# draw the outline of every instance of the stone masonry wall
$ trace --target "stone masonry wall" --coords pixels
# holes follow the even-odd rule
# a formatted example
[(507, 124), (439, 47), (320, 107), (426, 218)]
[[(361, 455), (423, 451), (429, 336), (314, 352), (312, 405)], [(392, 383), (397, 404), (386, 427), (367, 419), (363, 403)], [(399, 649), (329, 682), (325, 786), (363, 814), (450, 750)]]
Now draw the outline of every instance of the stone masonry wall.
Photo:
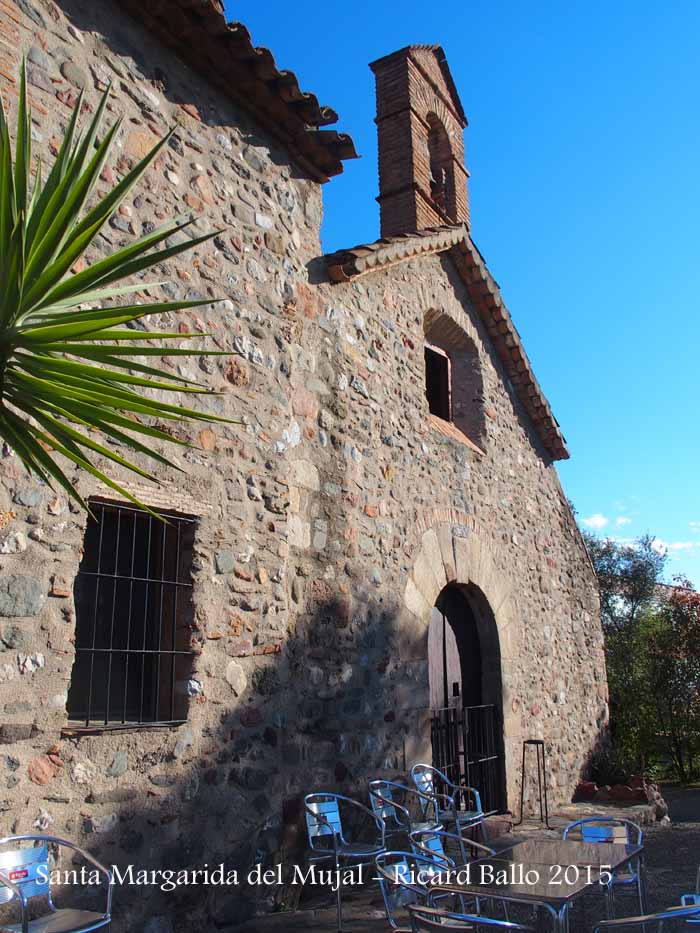
[[(521, 738), (543, 736), (550, 745), (552, 798), (568, 800), (606, 718), (605, 670), (593, 575), (558, 480), (512, 395), (448, 258), (414, 260), (346, 285), (329, 285), (319, 260), (320, 186), (303, 179), (245, 115), (162, 48), (107, 0), (0, 0), (0, 67), (3, 95), (14, 114), (18, 56), (26, 52), (37, 152), (54, 152), (79, 87), (93, 109), (100, 89), (113, 82), (108, 118), (125, 117), (116, 155), (103, 174), (106, 187), (174, 123), (176, 136), (98, 240), (95, 257), (173, 215), (193, 215), (192, 236), (217, 227), (217, 238), (157, 272), (166, 295), (224, 299), (157, 325), (169, 331), (180, 324), (213, 335), (200, 343), (228, 353), (169, 364), (219, 393), (195, 403), (241, 422), (193, 429), (197, 449), (173, 453), (187, 472), (163, 472), (161, 487), (134, 487), (147, 503), (195, 516), (193, 661), (188, 722), (179, 728), (68, 737), (63, 733), (74, 649), (73, 581), (79, 564), (86, 518), (60, 495), (30, 479), (7, 447), (0, 458), (0, 823), (7, 834), (42, 829), (78, 841), (105, 862), (142, 867), (197, 868), (222, 862), (241, 869), (291, 858), (300, 848), (300, 794), (328, 787), (365, 794), (367, 778), (403, 769), (427, 752), (427, 618), (438, 592), (449, 579), (476, 585), (489, 601), (500, 635), (509, 805), (517, 804), (517, 764)], [(423, 389), (423, 321), (437, 311), (453, 318), (475, 344), (481, 361), (486, 423), (483, 456), (432, 428)], [(114, 929), (147, 932), (229, 928), (280, 899), (280, 890), (199, 887), (174, 891), (116, 890)], [(105, 492), (76, 473), (83, 496)]]

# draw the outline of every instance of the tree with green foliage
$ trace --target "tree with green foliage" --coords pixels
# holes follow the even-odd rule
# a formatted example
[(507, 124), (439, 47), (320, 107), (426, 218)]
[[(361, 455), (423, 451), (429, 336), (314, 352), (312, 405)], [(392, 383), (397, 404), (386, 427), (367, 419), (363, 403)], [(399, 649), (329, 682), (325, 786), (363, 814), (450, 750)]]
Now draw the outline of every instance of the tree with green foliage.
[(630, 767), (643, 770), (655, 745), (656, 720), (648, 692), (646, 674), (646, 641), (644, 619), (653, 612), (658, 600), (659, 587), (666, 559), (665, 554), (654, 547), (654, 538), (647, 535), (630, 544), (624, 544), (609, 538), (603, 539), (584, 531), (583, 536), (597, 575), (601, 602), (601, 617), (605, 638), (605, 648), (610, 704), (610, 729), (613, 745), (619, 755), (630, 762)]
[(655, 547), (655, 537), (648, 535), (642, 536), (632, 544), (622, 544), (610, 538), (603, 539), (583, 530), (583, 536), (597, 575), (600, 592), (602, 624), (606, 633), (616, 630), (624, 630), (633, 626), (643, 612), (653, 606), (657, 596), (666, 562), (666, 554)]
[(228, 420), (162, 400), (162, 392), (197, 394), (208, 391), (189, 380), (163, 371), (147, 362), (154, 358), (221, 352), (152, 345), (151, 341), (180, 342), (203, 335), (143, 329), (141, 322), (148, 317), (198, 306), (202, 301), (164, 301), (128, 303), (135, 293), (149, 293), (163, 282), (138, 280), (150, 269), (208, 240), (216, 232), (174, 243), (171, 238), (189, 225), (172, 221), (89, 265), (80, 261), (101, 230), (167, 142), (167, 135), (107, 193), (95, 198), (93, 192), (120, 129), (120, 120), (104, 131), (101, 124), (110, 93), (107, 89), (86, 131), (79, 133), (78, 124), (83, 102), (82, 94), (75, 106), (55, 161), (44, 179), (40, 162), (32, 163), (31, 119), (22, 67), (14, 155), (4, 106), (0, 107), (0, 436), (16, 453), (30, 473), (59, 486), (85, 506), (64, 468), (67, 460), (138, 505), (142, 504), (93, 462), (96, 455), (153, 481), (156, 477), (114, 449), (127, 447), (164, 466), (174, 465), (154, 449), (154, 441), (187, 445), (157, 426), (155, 422)]
[(644, 627), (644, 675), (649, 701), (653, 707), (656, 732), (660, 748), (671, 760), (680, 782), (686, 782), (695, 775), (695, 763), (700, 747), (700, 595), (691, 588), (687, 581), (678, 581), (679, 585), (673, 588), (657, 612), (649, 617)]
[(599, 582), (610, 700), (612, 742), (617, 753), (631, 768), (643, 770), (647, 765), (660, 758), (670, 763), (680, 781), (687, 782), (693, 775), (700, 748), (700, 596), (686, 579), (677, 579), (671, 587), (661, 582), (667, 555), (655, 547), (654, 537), (646, 536), (629, 545), (583, 533)]

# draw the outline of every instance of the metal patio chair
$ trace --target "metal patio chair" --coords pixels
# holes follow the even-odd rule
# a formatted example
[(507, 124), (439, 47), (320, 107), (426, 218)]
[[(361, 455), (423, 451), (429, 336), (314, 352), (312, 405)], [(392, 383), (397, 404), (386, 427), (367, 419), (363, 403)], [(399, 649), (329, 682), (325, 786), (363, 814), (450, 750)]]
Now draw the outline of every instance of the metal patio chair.
[[(688, 907), (692, 908), (694, 905), (700, 912), (700, 869), (699, 867), (696, 877), (695, 893), (689, 894), (683, 894), (680, 899), (682, 907)], [(700, 925), (700, 913), (697, 919), (687, 919), (685, 922), (689, 925)]]
[(458, 834), (468, 828), (479, 828), (483, 842), (487, 841), (485, 818), (479, 792), (476, 788), (454, 783), (442, 772), (429, 764), (417, 763), (411, 769), (410, 774), (413, 782), (419, 791), (433, 800), (438, 821), (443, 824), (452, 822)]
[[(669, 908), (655, 913), (639, 916), (609, 919), (598, 922), (592, 933), (605, 933), (605, 931), (623, 927), (632, 927), (641, 928), (649, 933), (652, 929), (662, 930), (666, 921), (678, 920), (687, 923), (696, 923), (700, 921), (700, 905)], [(656, 924), (655, 928), (647, 925)]]
[[(351, 798), (333, 793), (318, 792), (307, 795), (304, 799), (305, 816), (310, 853), (309, 861), (333, 860), (337, 872), (343, 867), (356, 866), (369, 863), (378, 855), (385, 851), (385, 830), (383, 821), (364, 805)], [(363, 815), (365, 819), (374, 823), (379, 832), (379, 841), (367, 842), (349, 842), (345, 837), (340, 813), (341, 802), (346, 810), (354, 807), (354, 815)], [(338, 930), (342, 931), (341, 885), (337, 884), (336, 896)]]
[(385, 825), (386, 836), (401, 834), (407, 836), (413, 831), (431, 828), (439, 828), (440, 824), (435, 815), (436, 810), (434, 800), (418, 790), (393, 781), (383, 780), (374, 780), (369, 783), (369, 798), (372, 811), (382, 819)]
[(483, 914), (472, 914), (450, 911), (418, 905), (409, 905), (408, 909), (410, 916), (412, 933), (442, 933), (446, 930), (467, 931), (475, 931), (494, 928), (503, 930), (524, 931), (535, 933), (538, 928), (506, 919), (493, 918)]
[[(572, 822), (564, 828), (562, 839), (580, 836), (581, 841), (592, 843), (613, 843), (629, 845), (643, 845), (643, 830), (635, 823), (626, 819), (601, 816), (591, 816)], [(641, 855), (621, 871), (613, 871), (609, 884), (601, 886), (607, 897), (610, 911), (614, 913), (614, 897), (616, 889), (636, 888), (640, 914), (645, 913), (646, 909), (643, 859)]]
[[(93, 857), (73, 843), (56, 837), (41, 835), (16, 835), (0, 839), (0, 905), (10, 904), (16, 899), (19, 903), (22, 920), (18, 923), (0, 923), (1, 933), (86, 933), (106, 927), (111, 923), (112, 877), (111, 872)], [(50, 882), (49, 845), (54, 845), (72, 850), (88, 862), (104, 879), (107, 885), (105, 909), (104, 913), (74, 908), (57, 908), (52, 901)], [(29, 919), (28, 907), (38, 898), (45, 898), (48, 911), (35, 919)], [(5, 847), (23, 842), (34, 843), (33, 847), (20, 847), (5, 851)]]
[(400, 930), (395, 914), (398, 909), (405, 908), (409, 905), (424, 902), (430, 894), (430, 885), (439, 881), (444, 872), (455, 867), (453, 862), (445, 857), (440, 863), (431, 857), (413, 852), (395, 851), (391, 850), (378, 855), (375, 860), (378, 881), (384, 902), (387, 918), (391, 927), (396, 930)]
[[(457, 834), (438, 829), (419, 831), (411, 834), (410, 838), (414, 851), (431, 856), (438, 862), (443, 861), (455, 864), (459, 867), (466, 865), (473, 859), (496, 855), (496, 851), (490, 847)], [(451, 844), (459, 851), (460, 857), (459, 862), (447, 853), (447, 848)], [(482, 899), (474, 896), (473, 901), (477, 913), (481, 912)], [(502, 907), (504, 917), (508, 920), (508, 904), (503, 900)], [(461, 898), (461, 910), (465, 909), (465, 899)], [(486, 898), (487, 903), (493, 904), (494, 898)], [(472, 850), (470, 855), (468, 849)]]

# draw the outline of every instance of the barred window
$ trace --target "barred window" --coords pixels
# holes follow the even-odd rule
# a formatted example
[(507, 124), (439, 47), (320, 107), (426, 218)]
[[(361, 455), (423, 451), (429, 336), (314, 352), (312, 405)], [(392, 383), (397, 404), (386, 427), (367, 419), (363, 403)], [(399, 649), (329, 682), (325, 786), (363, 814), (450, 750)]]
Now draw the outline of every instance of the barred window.
[(133, 506), (93, 500), (90, 504), (95, 518), (88, 518), (82, 559), (75, 583), (76, 628), (75, 659), (68, 698), (68, 717), (87, 726), (130, 724), (178, 723), (186, 720), (188, 700), (187, 686), (192, 667), (191, 633), (192, 617), (192, 592), (191, 565), (195, 518), (161, 511), (164, 522)]

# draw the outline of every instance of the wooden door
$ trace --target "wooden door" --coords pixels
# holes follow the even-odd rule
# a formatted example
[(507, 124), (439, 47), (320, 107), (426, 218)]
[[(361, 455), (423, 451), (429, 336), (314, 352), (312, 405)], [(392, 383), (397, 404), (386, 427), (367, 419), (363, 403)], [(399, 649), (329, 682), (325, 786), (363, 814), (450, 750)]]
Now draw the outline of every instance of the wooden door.
[(462, 707), (462, 681), (460, 655), (456, 637), (452, 626), (444, 613), (435, 606), (432, 610), (428, 636), (429, 680), (430, 690), (430, 706), (434, 709), (449, 707)]

